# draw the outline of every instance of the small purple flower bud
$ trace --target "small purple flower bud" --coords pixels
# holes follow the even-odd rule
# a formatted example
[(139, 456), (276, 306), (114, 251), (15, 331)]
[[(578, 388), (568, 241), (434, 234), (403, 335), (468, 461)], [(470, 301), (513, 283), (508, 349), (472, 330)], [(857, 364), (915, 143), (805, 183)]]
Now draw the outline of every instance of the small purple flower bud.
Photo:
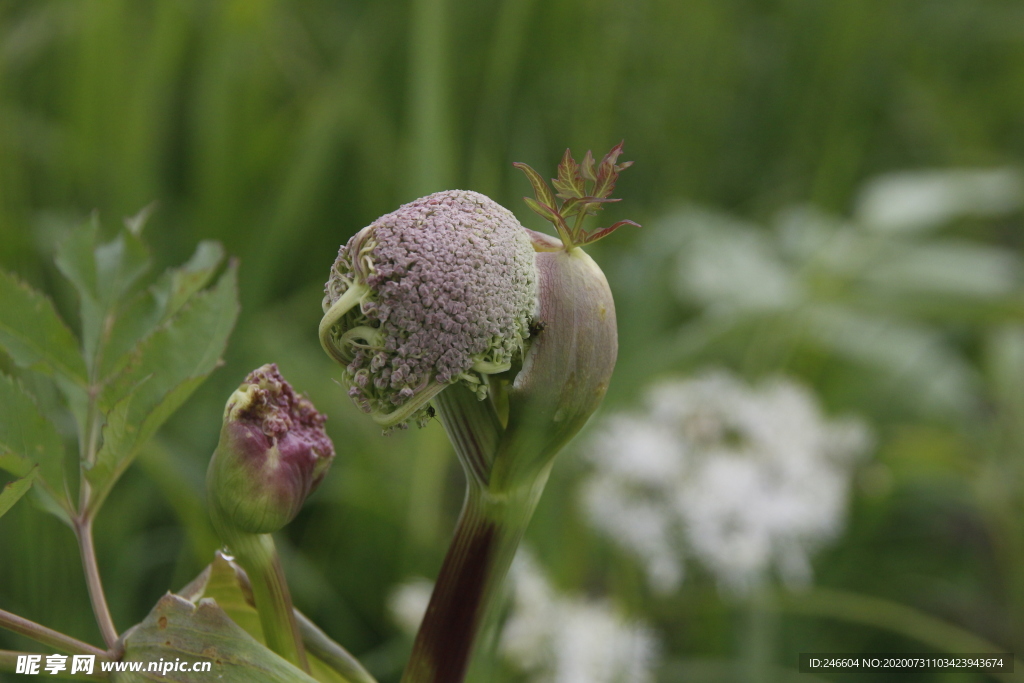
[(219, 443), (210, 463), (207, 475), (207, 487), (210, 505), (217, 507), (217, 515), (225, 523), (247, 533), (262, 534), (279, 530), (295, 517), (307, 497), (322, 481), (335, 455), (333, 444), (323, 428), (327, 417), (318, 412), (309, 400), (297, 394), (280, 373), (276, 364), (267, 364), (253, 371), (232, 395), (226, 404)]

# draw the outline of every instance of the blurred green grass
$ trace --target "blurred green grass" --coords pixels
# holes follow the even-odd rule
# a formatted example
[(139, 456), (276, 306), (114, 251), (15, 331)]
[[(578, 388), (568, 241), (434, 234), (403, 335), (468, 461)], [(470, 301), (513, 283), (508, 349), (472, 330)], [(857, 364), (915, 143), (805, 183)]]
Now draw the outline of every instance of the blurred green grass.
[[(288, 3), (274, 0), (69, 2), (65, 0), (13, 0), (0, 4), (0, 265), (52, 294), (63, 312), (74, 319), (72, 294), (49, 263), (54, 243), (69, 227), (95, 210), (108, 226), (155, 200), (157, 209), (146, 231), (160, 269), (185, 259), (200, 239), (218, 238), (241, 262), (243, 312), (223, 368), (184, 407), (115, 493), (99, 521), (99, 555), (119, 628), (138, 622), (163, 591), (183, 584), (206, 563), (214, 544), (201, 509), (203, 472), (216, 438), (223, 400), (249, 369), (271, 360), (327, 414), (341, 454), (331, 478), (287, 533), (286, 555), (298, 602), (336, 638), (393, 673), (401, 662), (383, 604), (390, 587), (411, 573), (433, 575), (460, 501), (461, 481), (438, 426), (381, 439), (330, 379), (332, 367), (315, 340), (322, 285), (339, 244), (376, 217), (424, 193), (457, 186), (487, 193), (539, 229), (519, 200), (528, 187), (510, 162), (524, 161), (550, 175), (564, 146), (601, 152), (625, 137), (627, 158), (638, 162), (618, 183), (624, 202), (606, 210), (603, 220), (653, 220), (684, 198), (760, 220), (797, 201), (844, 213), (863, 180), (894, 168), (1014, 165), (1024, 156), (1020, 114), (1024, 100), (1024, 6), (1004, 0), (867, 0), (829, 4), (811, 0), (644, 0), (638, 3), (435, 0)], [(989, 422), (966, 427), (895, 425), (901, 440), (882, 455), (920, 453), (904, 496), (859, 499), (847, 540), (822, 557), (822, 581), (917, 602), (999, 642), (1024, 644), (1024, 621), (1004, 604), (1024, 606), (1019, 521), (994, 527), (957, 483), (957, 468), (1004, 437)], [(667, 649), (674, 655), (729, 656), (734, 650), (735, 616), (698, 572), (673, 602), (652, 609), (635, 570), (587, 533), (573, 502), (574, 456), (565, 454), (529, 535), (562, 586), (610, 587), (633, 609), (672, 627)], [(0, 605), (96, 643), (71, 534), (23, 504), (0, 523)], [(613, 384), (610, 404), (624, 405), (655, 366), (645, 361), (645, 337), (623, 329), (622, 364), (632, 375)], [(642, 236), (620, 234), (593, 250), (601, 264), (615, 264)], [(983, 236), (994, 244), (1020, 248), (1019, 219)], [(950, 453), (953, 468), (934, 466), (934, 452)], [(653, 301), (651, 317), (680, 315)], [(798, 619), (786, 638), (810, 637)], [(998, 462), (995, 477), (1017, 471), (1014, 463)], [(18, 639), (0, 633), (0, 647), (22, 646)], [(651, 282), (650, 298), (667, 296), (662, 286)], [(825, 634), (841, 645), (849, 631)]]

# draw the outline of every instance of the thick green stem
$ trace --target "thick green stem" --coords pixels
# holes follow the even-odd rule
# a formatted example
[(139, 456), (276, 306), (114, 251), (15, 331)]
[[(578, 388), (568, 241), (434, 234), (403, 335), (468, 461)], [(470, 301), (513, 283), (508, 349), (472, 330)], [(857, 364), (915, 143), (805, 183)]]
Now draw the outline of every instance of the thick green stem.
[(73, 654), (95, 655), (102, 658), (106, 658), (108, 653), (89, 644), (6, 611), (0, 609), (0, 627), (27, 637), (37, 642), (54, 648), (62, 652)]
[(295, 619), (290, 593), (271, 534), (252, 534), (239, 531), (224, 523), (217, 505), (211, 505), (211, 516), (214, 526), (250, 579), (255, 605), (259, 615), (267, 647), (304, 671), (309, 672), (309, 667), (298, 626)]
[(252, 581), (254, 598), (260, 617), (266, 643), (269, 648), (306, 672), (309, 668), (298, 627), (294, 618), (292, 601), (282, 567), (271, 534), (244, 535), (248, 538), (231, 546), (235, 551), (239, 562), (247, 571)]
[(401, 683), (458, 683), (463, 680), (478, 636), (500, 592), (501, 585), (538, 500), (544, 482), (512, 495), (493, 496), (470, 478), (467, 494), (452, 542), (441, 569), (425, 616), (415, 641), (412, 654)]
[(441, 569), (425, 616), (415, 641), (412, 654), (402, 679), (402, 683), (459, 683), (465, 676), (478, 635), (483, 628), (500, 592), (500, 588), (545, 484), (549, 467), (531, 481), (505, 490), (496, 490), (487, 482), (501, 433), (500, 423), (489, 402), (477, 400), (468, 389), (455, 384), (437, 397), (435, 406), (462, 463), (467, 476), (467, 493), (454, 536)]

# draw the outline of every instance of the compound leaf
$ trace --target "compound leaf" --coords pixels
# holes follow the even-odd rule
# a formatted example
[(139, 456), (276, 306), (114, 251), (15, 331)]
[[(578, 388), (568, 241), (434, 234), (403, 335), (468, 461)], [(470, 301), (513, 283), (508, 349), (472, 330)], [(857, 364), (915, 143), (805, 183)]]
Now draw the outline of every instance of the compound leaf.
[(103, 444), (94, 463), (85, 474), (96, 490), (92, 505), (98, 505), (141, 447), (218, 365), (238, 313), (236, 268), (232, 264), (213, 288), (197, 295), (173, 317), (138, 344), (122, 371), (106, 388), (101, 396), (101, 408), (107, 415)]

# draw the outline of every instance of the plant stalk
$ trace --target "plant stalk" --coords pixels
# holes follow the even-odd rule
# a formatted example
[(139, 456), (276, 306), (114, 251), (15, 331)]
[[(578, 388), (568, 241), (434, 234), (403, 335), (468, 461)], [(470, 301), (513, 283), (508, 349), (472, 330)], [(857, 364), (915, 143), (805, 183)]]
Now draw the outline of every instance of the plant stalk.
[(439, 574), (425, 617), (417, 635), (402, 683), (457, 683), (463, 680), (478, 636), (500, 592), (500, 588), (538, 500), (543, 482), (520, 495), (495, 497), (471, 480), (454, 536)]
[(75, 654), (95, 655), (103, 658), (107, 658), (108, 653), (89, 644), (4, 610), (0, 609), (0, 627), (19, 634), (45, 645), (52, 647), (60, 651)]
[[(307, 652), (315, 656), (344, 679), (348, 683), (377, 683), (376, 680), (354, 656), (324, 633), (316, 624), (297, 609), (293, 609), (294, 619)], [(235, 560), (228, 559), (234, 568), (245, 600), (250, 606), (255, 607), (255, 602), (252, 583), (247, 573)]]
[(111, 615), (104, 591), (98, 567), (92, 533), (92, 516), (85, 516), (74, 519), (74, 528), (78, 543), (87, 587), (94, 614), (101, 634), (108, 648), (114, 648), (118, 639), (118, 634)]
[(467, 491), (462, 511), (402, 679), (402, 683), (458, 683), (464, 679), (477, 640), (501, 592), (501, 586), (546, 482), (550, 467), (544, 468), (532, 481), (504, 490), (497, 490), (487, 481), (501, 434), (501, 426), (490, 402), (477, 400), (473, 392), (454, 384), (435, 398), (435, 406), (466, 473)]
[(295, 619), (291, 596), (273, 539), (271, 534), (252, 534), (226, 529), (227, 525), (220, 522), (217, 506), (212, 505), (211, 516), (216, 527), (239, 563), (249, 576), (256, 608), (259, 615), (267, 647), (307, 673), (309, 666), (299, 629)]

